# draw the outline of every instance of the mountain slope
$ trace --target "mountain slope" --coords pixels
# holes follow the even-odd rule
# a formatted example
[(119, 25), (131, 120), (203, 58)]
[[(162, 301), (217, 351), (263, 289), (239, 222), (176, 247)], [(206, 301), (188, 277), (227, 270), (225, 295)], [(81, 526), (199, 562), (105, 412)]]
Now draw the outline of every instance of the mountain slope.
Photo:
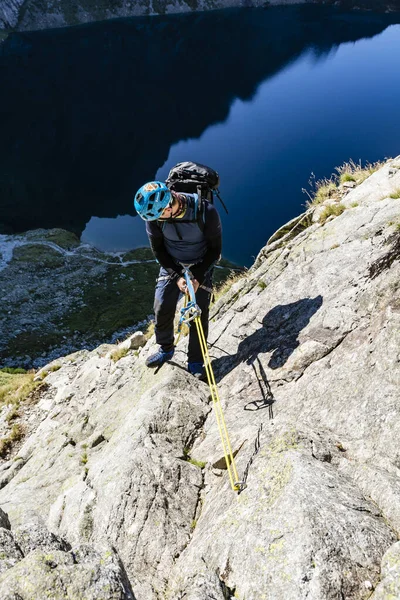
[[(0, 531), (9, 542), (32, 518), (39, 519), (64, 547), (65, 554), (84, 544), (102, 567), (103, 545), (112, 546), (120, 594), (109, 597), (143, 600), (193, 600), (237, 598), (244, 600), (354, 599), (399, 597), (400, 591), (399, 537), (400, 527), (400, 468), (398, 442), (400, 431), (400, 283), (400, 157), (391, 161), (342, 198), (342, 214), (320, 221), (321, 208), (310, 209), (301, 224), (282, 231), (260, 253), (253, 268), (215, 304), (210, 330), (210, 351), (240, 476), (247, 486), (239, 495), (231, 491), (207, 388), (185, 372), (185, 340), (181, 341), (172, 363), (153, 373), (144, 366), (145, 357), (154, 350), (154, 341), (113, 363), (109, 345), (92, 352), (83, 351), (57, 361), (61, 368), (47, 375), (40, 402), (31, 408), (25, 424), (30, 433), (16, 455), (1, 467), (0, 504), (9, 519)], [(52, 578), (59, 572), (64, 586), (60, 592), (42, 576), (36, 597), (19, 573), (42, 558), (45, 546), (33, 540), (27, 549), (0, 569), (0, 597), (13, 593), (23, 599), (45, 597), (43, 585), (54, 598), (67, 598), (75, 577), (65, 575), (65, 558), (53, 557)], [(80, 598), (93, 586), (83, 578)]]

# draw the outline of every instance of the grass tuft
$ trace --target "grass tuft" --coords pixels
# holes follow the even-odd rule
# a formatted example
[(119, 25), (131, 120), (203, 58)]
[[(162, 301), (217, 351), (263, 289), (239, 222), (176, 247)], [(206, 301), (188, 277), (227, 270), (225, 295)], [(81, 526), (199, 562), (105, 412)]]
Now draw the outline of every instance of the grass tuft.
[(340, 183), (342, 184), (348, 182), (356, 182), (356, 179), (354, 175), (346, 171), (340, 174)]
[(145, 335), (146, 340), (148, 340), (154, 335), (155, 331), (155, 324), (154, 320), (151, 320), (148, 324), (147, 328), (144, 332), (144, 337)]
[[(364, 181), (371, 175), (384, 165), (386, 161), (379, 161), (372, 163), (367, 162), (363, 167), (361, 161), (358, 163), (356, 163), (352, 160), (347, 161), (341, 166), (336, 169), (339, 175), (341, 183), (345, 181), (355, 181), (358, 185)], [(342, 181), (342, 177), (347, 177), (347, 178)]]
[(239, 281), (245, 276), (246, 272), (242, 272), (233, 271), (229, 276), (220, 286), (215, 289), (214, 296), (214, 301), (216, 302), (223, 296), (228, 293), (232, 286)]
[(343, 213), (346, 208), (344, 205), (339, 203), (340, 204), (332, 204), (325, 207), (321, 214), (319, 218), (319, 220), (321, 224), (325, 223), (325, 222), (329, 216), (338, 216)]
[(22, 439), (24, 435), (24, 428), (19, 424), (14, 424), (8, 436), (0, 440), (0, 457), (5, 458), (12, 448), (13, 444), (18, 441)]
[(190, 458), (186, 461), (193, 465), (202, 469), (206, 466), (206, 462), (201, 461), (197, 461), (194, 459)]
[(338, 189), (336, 183), (332, 180), (325, 180), (318, 182), (318, 186), (313, 201), (313, 205), (317, 204), (321, 204), (323, 202), (327, 199), (331, 198), (335, 198)]
[(116, 362), (127, 355), (129, 351), (127, 348), (122, 348), (115, 350), (110, 356), (110, 358), (114, 361), (112, 362)]
[(397, 189), (394, 193), (390, 194), (390, 198), (393, 199), (400, 199), (400, 189)]
[(328, 199), (340, 200), (344, 192), (340, 187), (344, 182), (355, 182), (358, 186), (371, 175), (384, 165), (386, 161), (378, 161), (374, 163), (368, 163), (364, 166), (360, 163), (355, 163), (352, 159), (341, 166), (336, 168), (337, 173), (334, 173), (329, 179), (325, 178), (321, 180), (317, 180), (314, 173), (312, 173), (308, 182), (309, 186), (309, 190), (303, 188), (303, 192), (309, 197), (306, 203), (306, 208), (314, 207)]
[(31, 392), (41, 384), (41, 381), (35, 382), (34, 379), (34, 373), (22, 374), (12, 374), (5, 372), (0, 372), (0, 404), (15, 404), (17, 405), (24, 401)]

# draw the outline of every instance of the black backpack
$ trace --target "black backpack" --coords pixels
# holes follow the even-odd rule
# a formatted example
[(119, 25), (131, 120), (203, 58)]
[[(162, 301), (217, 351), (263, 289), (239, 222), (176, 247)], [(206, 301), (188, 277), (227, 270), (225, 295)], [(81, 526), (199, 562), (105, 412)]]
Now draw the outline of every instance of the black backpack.
[(214, 192), (228, 214), (228, 211), (220, 195), (218, 187), (220, 182), (219, 174), (210, 167), (198, 163), (186, 161), (178, 164), (170, 170), (166, 183), (170, 190), (185, 193), (198, 193), (199, 199), (205, 199), (213, 204), (214, 200)]

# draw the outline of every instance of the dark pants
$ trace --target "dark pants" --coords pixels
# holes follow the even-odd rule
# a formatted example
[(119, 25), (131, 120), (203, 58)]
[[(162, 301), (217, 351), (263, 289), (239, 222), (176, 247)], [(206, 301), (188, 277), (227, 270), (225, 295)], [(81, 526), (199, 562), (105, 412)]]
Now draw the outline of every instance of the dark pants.
[[(155, 333), (157, 342), (165, 352), (173, 349), (174, 339), (174, 333), (173, 324), (178, 300), (181, 293), (175, 280), (170, 279), (166, 270), (161, 267), (155, 290), (154, 310), (155, 314)], [(201, 322), (203, 327), (205, 338), (207, 341), (208, 331), (209, 307), (211, 296), (212, 280), (212, 272), (207, 274), (202, 286), (209, 289), (207, 290), (200, 286), (196, 294), (196, 302), (201, 310)], [(196, 325), (193, 321), (190, 327), (188, 353), (188, 362), (204, 363), (198, 338)]]

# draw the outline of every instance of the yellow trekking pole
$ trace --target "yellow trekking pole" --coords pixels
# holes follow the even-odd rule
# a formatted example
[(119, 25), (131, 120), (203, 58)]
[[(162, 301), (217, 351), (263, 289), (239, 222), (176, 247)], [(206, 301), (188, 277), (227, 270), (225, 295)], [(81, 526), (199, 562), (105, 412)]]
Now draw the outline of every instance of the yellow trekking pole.
[(227, 469), (232, 489), (234, 491), (240, 492), (244, 488), (244, 483), (239, 480), (230, 441), (222, 408), (208, 350), (203, 328), (200, 317), (201, 311), (196, 302), (194, 289), (187, 268), (184, 273), (188, 292), (190, 299), (181, 310), (181, 315), (178, 328), (179, 334), (183, 322), (189, 326), (191, 321), (195, 322), (203, 358), (208, 383), (210, 390), (222, 445)]

